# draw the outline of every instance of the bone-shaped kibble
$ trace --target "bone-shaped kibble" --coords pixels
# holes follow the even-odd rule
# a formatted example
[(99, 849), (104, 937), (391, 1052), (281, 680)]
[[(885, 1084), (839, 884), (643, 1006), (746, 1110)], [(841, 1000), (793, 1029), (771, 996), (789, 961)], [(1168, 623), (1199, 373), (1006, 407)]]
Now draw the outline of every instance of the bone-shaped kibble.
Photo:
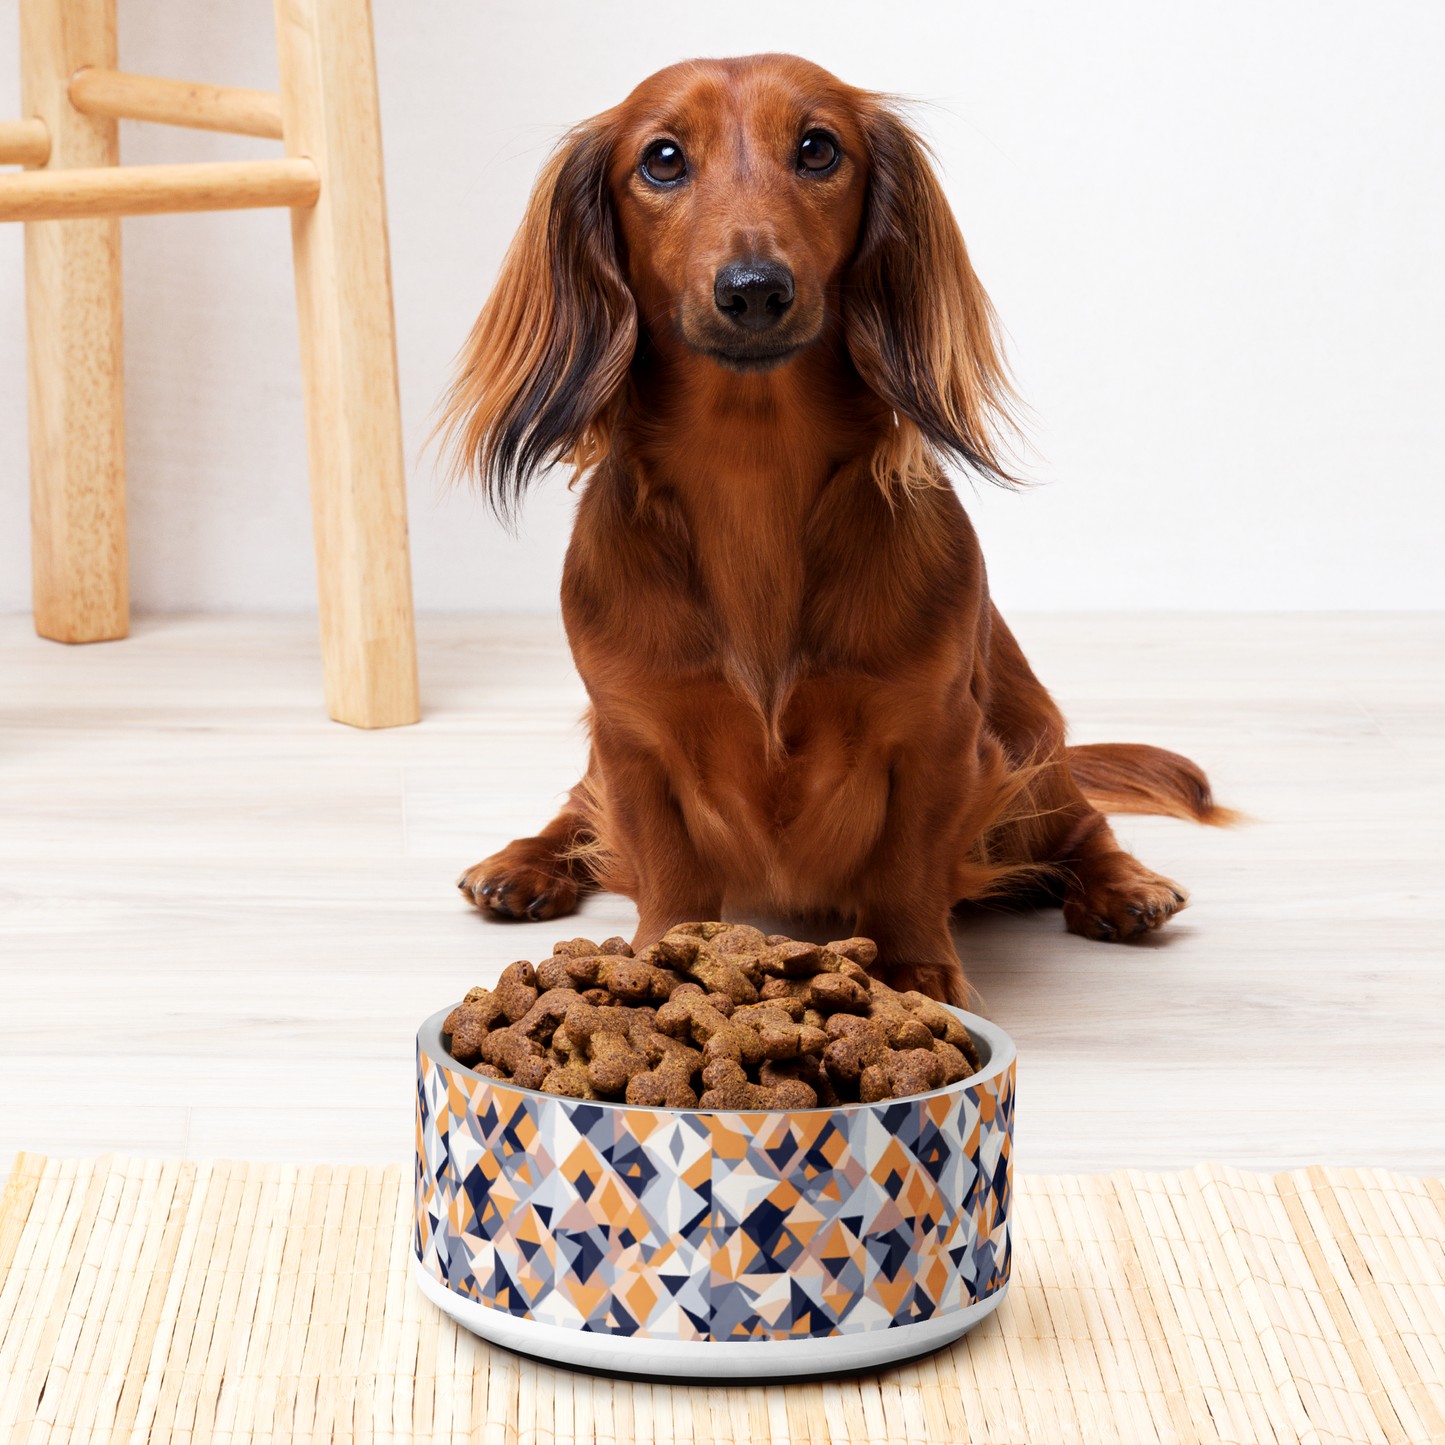
[(840, 1012), (827, 1018), (824, 1027), (830, 1040), (839, 1039), (861, 1033), (876, 1037), (881, 1041), (886, 1043), (883, 1027), (880, 1021), (870, 1017), (853, 1015)]
[(923, 1022), (937, 1038), (943, 1039), (958, 1049), (969, 1062), (974, 1073), (979, 1069), (980, 1064), (975, 1047), (966, 1029), (947, 1008), (914, 989), (897, 995), (899, 1003)]
[(855, 937), (850, 939), (831, 942), (826, 945), (826, 949), (831, 953), (841, 958), (850, 960), (866, 970), (877, 960), (877, 945), (868, 938)]
[(744, 1005), (735, 1009), (732, 1016), (740, 1021), (769, 1012), (780, 1013), (794, 1022), (802, 1022), (807, 1006), (802, 997), (790, 995), (762, 998), (758, 1004)]
[(688, 937), (696, 938), (705, 942), (729, 931), (735, 925), (714, 921), (705, 922), (686, 922), (673, 925), (667, 930), (667, 936)]
[(859, 1102), (870, 1103), (889, 1098), (900, 1098), (931, 1091), (942, 1086), (944, 1073), (943, 1060), (930, 1049), (890, 1050), (884, 1058), (873, 1063), (863, 1070), (859, 1083)]
[(696, 997), (703, 1000), (727, 1017), (731, 1016), (737, 1006), (733, 999), (724, 994), (707, 992), (702, 985), (691, 981), (687, 981), (675, 988), (669, 996), (669, 1000), (687, 997)]
[(564, 1020), (554, 1033), (551, 1040), (551, 1052), (559, 1058), (564, 1064), (571, 1061), (579, 1061), (585, 1066), (587, 1055), (585, 1043), (574, 1039), (568, 1034)]
[(574, 957), (569, 954), (554, 954), (536, 965), (536, 976), (539, 989), (544, 992), (559, 988), (573, 988), (573, 980), (568, 969)]
[(698, 1096), (690, 1082), (686, 1082), (677, 1073), (667, 1073), (660, 1069), (636, 1074), (629, 1080), (625, 1097), (628, 1104), (640, 1107), (695, 1108), (698, 1103)]
[(870, 992), (856, 981), (841, 973), (819, 975), (811, 980), (809, 1000), (812, 1006), (825, 1014), (843, 1012), (862, 1015), (868, 1012), (872, 1002)]
[(526, 960), (512, 963), (502, 971), (497, 985), (493, 991), (508, 1019), (514, 1022), (526, 1015), (536, 1001), (538, 994), (536, 973), (532, 964)]
[(703, 1071), (703, 1079), (706, 1089), (699, 1102), (701, 1108), (729, 1110), (795, 1110), (817, 1107), (817, 1097), (814, 1091), (799, 1080), (784, 1080), (772, 1087), (750, 1083), (742, 1066), (730, 1059), (720, 1059), (709, 1064)]
[(706, 945), (711, 954), (737, 967), (755, 988), (760, 987), (766, 978), (761, 968), (761, 959), (767, 948), (766, 940), (760, 931), (747, 925), (734, 925), (706, 940)]
[(765, 1060), (759, 1070), (759, 1081), (763, 1086), (772, 1088), (789, 1081), (800, 1082), (814, 1090), (819, 1107), (834, 1107), (841, 1101), (819, 1055), (808, 1053), (791, 1059)]
[(495, 990), (473, 989), (444, 1022), (452, 1055), (485, 1076), (576, 1099), (624, 1097), (637, 1107), (696, 1108), (699, 1086), (707, 1108), (800, 1108), (904, 1097), (962, 1081), (978, 1070), (978, 1055), (968, 1034), (951, 1012), (919, 992), (899, 993), (866, 972), (878, 952), (869, 940), (854, 938), (819, 947), (742, 925), (691, 923), (679, 925), (636, 959), (620, 936), (598, 944), (583, 938), (560, 942), (538, 968), (521, 960), (504, 970)]
[(576, 988), (600, 986), (622, 1001), (629, 1003), (643, 1002), (650, 999), (664, 1003), (674, 988), (682, 982), (681, 977), (671, 971), (658, 968), (643, 960), (627, 957), (600, 955), (570, 958), (565, 970)]
[(978, 1070), (971, 1065), (962, 1051), (945, 1039), (935, 1038), (932, 1051), (943, 1061), (943, 1078), (940, 1087), (948, 1086), (972, 1076)]
[(766, 975), (794, 978), (808, 977), (824, 973), (836, 973), (840, 967), (841, 959), (822, 946), (803, 942), (789, 941), (769, 948), (759, 956), (759, 966)]
[(602, 1032), (626, 1035), (630, 1028), (629, 1010), (619, 1007), (598, 1007), (581, 1001), (569, 1008), (565, 1021), (568, 1035), (586, 1046), (595, 1033)]
[(628, 1038), (635, 1050), (644, 1056), (653, 1067), (669, 1054), (678, 1054), (695, 1073), (701, 1070), (703, 1059), (700, 1049), (695, 1048), (683, 1038), (676, 1037), (658, 1030), (655, 1018), (645, 1027), (633, 1029)]
[(825, 1033), (790, 1017), (780, 1006), (759, 1003), (735, 1010), (732, 1020), (752, 1029), (758, 1034), (764, 1058), (779, 1059), (796, 1057), (802, 1054), (821, 1053), (829, 1041)]
[(658, 1011), (656, 1023), (658, 1031), (676, 1038), (691, 1038), (694, 1043), (701, 1045), (706, 1059), (731, 1058), (747, 1065), (759, 1064), (764, 1056), (761, 1039), (755, 1031), (733, 1022), (703, 998), (691, 994), (673, 998)]
[(518, 1032), (545, 1044), (549, 1042), (564, 1020), (571, 1005), (582, 1001), (580, 996), (574, 989), (558, 988), (541, 993), (531, 1008), (514, 1026)]
[(581, 1099), (594, 1099), (599, 1097), (591, 1083), (586, 1064), (574, 1058), (565, 1063), (553, 1065), (540, 1086), (542, 1092), (560, 1096)]
[(731, 925), (707, 941), (711, 949), (721, 956), (741, 958), (759, 954), (767, 948), (767, 941), (761, 931), (748, 925)]
[(566, 1015), (565, 1026), (569, 1037), (586, 1045), (589, 1060), (587, 1071), (591, 1086), (603, 1095), (623, 1094), (631, 1077), (647, 1068), (647, 1061), (633, 1049), (628, 1037), (631, 1024), (630, 1010), (618, 1008), (599, 1008), (583, 1002), (571, 1005)]
[(894, 1049), (918, 1049), (931, 1050), (934, 1035), (927, 1025), (902, 1004), (900, 995), (875, 977), (870, 981), (871, 1017), (883, 1024), (888, 1045)]
[(750, 1003), (758, 1000), (757, 988), (737, 964), (711, 952), (702, 940), (688, 935), (670, 935), (643, 951), (640, 957), (659, 967), (675, 970), (702, 985), (710, 992), (723, 993), (737, 1003)]
[(600, 951), (599, 945), (586, 938), (579, 937), (571, 940), (562, 940), (553, 945), (553, 955), (578, 956), (588, 956), (596, 954)]
[(853, 1015), (835, 1014), (828, 1021), (827, 1035), (833, 1040), (825, 1048), (823, 1058), (829, 1074), (836, 1084), (856, 1084), (865, 1068), (879, 1061), (889, 1050), (883, 1027), (874, 1020)]
[[(505, 1018), (499, 1000), (485, 990), (472, 990), (467, 1000), (452, 1011), (443, 1024), (443, 1032), (451, 1036), (450, 1052), (461, 1062), (468, 1063), (480, 1056), (482, 1043), (489, 1031)], [(480, 992), (482, 997), (471, 997)]]
[(760, 989), (760, 1000), (767, 1002), (789, 999), (797, 999), (806, 1007), (811, 1000), (812, 977), (791, 978), (775, 976), (766, 977)]
[(486, 1062), (506, 1069), (519, 1083), (518, 1071), (530, 1060), (544, 1060), (544, 1049), (540, 1043), (518, 1031), (515, 1025), (491, 1031), (482, 1042), (480, 1054)]
[(627, 1037), (631, 1047), (651, 1064), (656, 1061), (653, 1053), (654, 1039), (665, 1038), (669, 1044), (678, 1043), (668, 1036), (659, 1034), (656, 1028), (657, 1009), (649, 1006), (629, 1008), (630, 1019)]
[(651, 1107), (690, 1108), (696, 1106), (699, 1098), (692, 1084), (702, 1064), (702, 1053), (654, 1030), (645, 1042), (644, 1051), (652, 1066), (648, 1071), (636, 1074), (628, 1081), (626, 1099), (629, 1104)]

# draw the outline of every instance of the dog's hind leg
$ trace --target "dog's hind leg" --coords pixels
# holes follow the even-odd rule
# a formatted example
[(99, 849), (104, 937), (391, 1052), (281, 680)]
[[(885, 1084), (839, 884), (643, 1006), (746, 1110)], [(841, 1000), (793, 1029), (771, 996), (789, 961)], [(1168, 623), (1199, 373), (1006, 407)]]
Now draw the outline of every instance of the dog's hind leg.
[(1064, 923), (1070, 931), (1098, 941), (1122, 942), (1141, 937), (1159, 927), (1188, 904), (1188, 894), (1182, 885), (1154, 872), (1120, 846), (1104, 815), (1092, 810), (1083, 816), (1060, 861), (1068, 880), (1062, 900)]
[(989, 859), (996, 864), (1037, 866), (1041, 870), (1034, 880), (1024, 871), (1021, 901), (1062, 904), (1065, 925), (1070, 931), (1096, 940), (1120, 942), (1139, 937), (1162, 925), (1187, 905), (1188, 893), (1179, 883), (1157, 874), (1120, 846), (1106, 818), (1080, 790), (1063, 757), (1041, 769), (1025, 791), (1027, 814), (1004, 825), (989, 838)]
[(1206, 774), (1188, 758), (1160, 748), (1134, 744), (1100, 744), (1065, 748), (1064, 756), (1070, 779), (1091, 811), (1077, 822), (1067, 850), (1070, 882), (1062, 903), (1067, 928), (1095, 940), (1120, 941), (1147, 933), (1187, 905), (1187, 893), (1178, 883), (1153, 873), (1120, 848), (1102, 813), (1107, 812), (1172, 816), (1210, 826), (1227, 827), (1239, 821), (1239, 815), (1215, 804)]
[(586, 847), (592, 840), (589, 805), (591, 793), (586, 777), (570, 793), (566, 807), (536, 836), (517, 839), (466, 871), (456, 882), (464, 897), (484, 913), (502, 919), (540, 921), (562, 916), (575, 911), (580, 896), (597, 885)]
[(1188, 759), (1161, 749), (1138, 745), (1065, 746), (1063, 717), (1035, 676), (997, 612), (992, 615), (990, 725), (1017, 765), (1037, 768), (1022, 814), (999, 829), (988, 839), (990, 859), (998, 863), (1042, 865), (1039, 891), (1061, 903), (1067, 929), (1100, 941), (1125, 941), (1148, 934), (1188, 904), (1183, 886), (1152, 871), (1119, 845), (1104, 812), (1166, 814), (1216, 826), (1228, 826), (1237, 816), (1215, 805), (1204, 773)]

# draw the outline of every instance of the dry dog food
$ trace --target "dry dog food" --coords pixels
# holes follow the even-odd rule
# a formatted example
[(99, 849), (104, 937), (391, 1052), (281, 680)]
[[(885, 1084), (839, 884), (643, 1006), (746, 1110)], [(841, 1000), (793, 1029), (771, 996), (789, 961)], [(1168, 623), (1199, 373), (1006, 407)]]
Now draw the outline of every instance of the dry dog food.
[(476, 1072), (558, 1096), (622, 1101), (639, 1106), (735, 1110), (787, 1110), (906, 1097), (955, 1083), (978, 1071), (979, 1060), (967, 1031), (947, 1009), (918, 992), (897, 992), (866, 972), (877, 951), (870, 939), (856, 938), (818, 945), (763, 934), (750, 926), (711, 922), (682, 924), (637, 956), (623, 939), (562, 941), (544, 963), (515, 962), (504, 970), (495, 989), (473, 988), (442, 1025), (452, 1057)]

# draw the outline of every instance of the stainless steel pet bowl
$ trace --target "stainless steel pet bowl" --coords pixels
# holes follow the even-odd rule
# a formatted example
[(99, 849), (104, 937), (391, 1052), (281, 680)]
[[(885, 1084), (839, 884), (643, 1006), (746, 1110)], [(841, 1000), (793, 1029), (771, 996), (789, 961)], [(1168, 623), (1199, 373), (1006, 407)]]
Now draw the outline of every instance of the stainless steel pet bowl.
[(1015, 1048), (1005, 1032), (976, 1015), (954, 1010), (974, 1040), (983, 1068), (954, 1086), (906, 1099), (786, 1112), (715, 1112), (638, 1107), (557, 1097), (478, 1075), (450, 1057), (441, 1040), (447, 1007), (426, 1020), (417, 1037), (416, 1191), (413, 1274), (422, 1291), (457, 1322), (496, 1344), (566, 1366), (701, 1380), (780, 1377), (874, 1369), (939, 1348), (959, 1337), (1000, 1304), (1009, 1282)]

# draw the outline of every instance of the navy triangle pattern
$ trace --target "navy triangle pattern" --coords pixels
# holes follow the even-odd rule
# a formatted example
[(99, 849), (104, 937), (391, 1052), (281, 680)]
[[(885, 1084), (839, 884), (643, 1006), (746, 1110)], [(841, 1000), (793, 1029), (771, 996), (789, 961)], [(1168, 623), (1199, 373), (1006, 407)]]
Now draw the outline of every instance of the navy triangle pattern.
[(914, 1100), (785, 1114), (707, 1113), (605, 1106), (525, 1091), (436, 1061), (418, 1047), (415, 1250), (423, 1269), (456, 1293), (519, 1318), (595, 1333), (658, 1339), (735, 1341), (819, 1337), (895, 1327), (963, 1310), (1004, 1286), (1009, 1276), (1014, 1073)]

